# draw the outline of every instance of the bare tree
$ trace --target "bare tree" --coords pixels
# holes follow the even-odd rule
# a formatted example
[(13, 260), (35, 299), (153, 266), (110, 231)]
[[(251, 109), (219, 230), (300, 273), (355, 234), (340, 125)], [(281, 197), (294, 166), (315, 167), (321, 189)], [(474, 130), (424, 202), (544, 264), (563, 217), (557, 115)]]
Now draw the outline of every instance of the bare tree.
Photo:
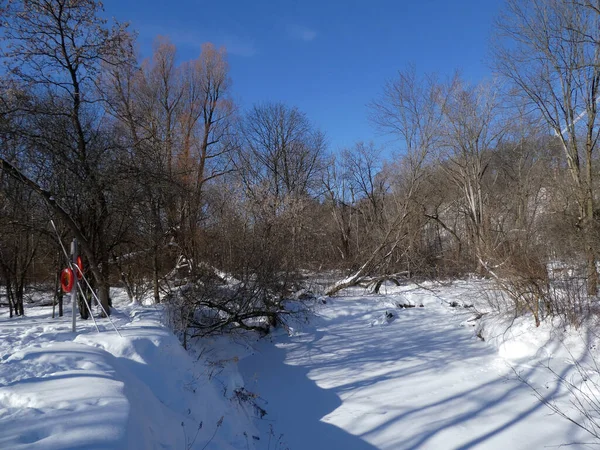
[(155, 301), (159, 303), (159, 283), (164, 264), (162, 263), (165, 246), (170, 242), (174, 243), (185, 256), (189, 267), (193, 270), (202, 263), (201, 225), (203, 220), (206, 184), (230, 171), (229, 154), (233, 147), (232, 124), (235, 119), (235, 107), (229, 96), (230, 84), (225, 49), (216, 50), (210, 42), (203, 45), (201, 54), (197, 59), (177, 64), (176, 47), (165, 38), (159, 38), (155, 44), (153, 57), (138, 68), (125, 65), (114, 66), (104, 77), (110, 114), (117, 120), (125, 135), (130, 155), (128, 166), (139, 182), (140, 199), (136, 212), (142, 225), (143, 246), (152, 256), (152, 269)]
[(334, 156), (328, 165), (323, 177), (323, 187), (325, 194), (325, 204), (328, 206), (333, 219), (333, 225), (335, 238), (332, 240), (332, 244), (336, 250), (335, 254), (340, 256), (344, 263), (352, 265), (355, 255), (359, 250), (356, 240), (357, 227), (355, 226), (356, 208), (356, 195), (353, 184), (346, 170), (346, 166), (343, 162), (339, 162), (341, 158), (335, 158)]
[[(377, 228), (383, 226), (383, 212), (386, 196), (389, 190), (389, 183), (383, 172), (383, 161), (381, 157), (381, 150), (376, 148), (373, 143), (366, 144), (358, 141), (352, 149), (347, 149), (342, 152), (344, 170), (347, 178), (358, 204), (361, 214), (366, 222)], [(365, 233), (370, 232), (366, 228)]]
[(319, 172), (323, 167), (323, 159), (325, 148), (325, 139), (323, 133), (313, 127), (306, 116), (296, 108), (290, 107), (280, 103), (274, 103), (254, 106), (244, 119), (242, 127), (244, 150), (240, 154), (239, 162), (249, 186), (263, 186), (272, 197), (274, 209), (277, 209), (277, 203), (282, 201), (286, 196), (300, 196), (313, 194), (318, 185)]
[(587, 268), (587, 288), (589, 295), (596, 295), (598, 290), (598, 278), (593, 237), (597, 226), (594, 216), (595, 201), (594, 192), (594, 162), (600, 128), (597, 123), (597, 107), (599, 98), (600, 68), (600, 18), (598, 1), (550, 0), (540, 0), (533, 2), (518, 0), (509, 0), (506, 11), (498, 21), (499, 44), (495, 49), (497, 70), (515, 85), (515, 93), (524, 96), (542, 117), (562, 147), (577, 201), (579, 213), (574, 225), (581, 233)]
[[(95, 106), (99, 99), (96, 88), (97, 76), (101, 62), (116, 63), (122, 50), (121, 41), (128, 39), (125, 28), (117, 25), (111, 30), (100, 17), (101, 5), (92, 0), (48, 0), (18, 1), (8, 2), (8, 10), (3, 23), (5, 45), (3, 53), (11, 75), (30, 94), (29, 103), (22, 111), (31, 114), (29, 128), (20, 130), (22, 137), (27, 139), (30, 147), (50, 163), (67, 170), (72, 180), (78, 180), (82, 195), (74, 205), (73, 198), (65, 199), (62, 208), (53, 210), (65, 219), (80, 240), (96, 281), (102, 306), (108, 311), (109, 300), (107, 230), (109, 226), (107, 185), (110, 181), (101, 177), (98, 169), (106, 164), (108, 154), (105, 136), (98, 132)], [(33, 179), (29, 177), (30, 186), (44, 196), (50, 206), (56, 208), (56, 194), (41, 187), (32, 185)], [(48, 126), (32, 128), (33, 123), (41, 120), (65, 127), (65, 133), (49, 133)], [(86, 204), (86, 223), (76, 222), (74, 207)], [(4, 169), (17, 178), (26, 177), (26, 173), (2, 160)]]
[(438, 139), (444, 101), (442, 87), (434, 77), (419, 78), (413, 67), (399, 73), (397, 78), (387, 83), (380, 98), (371, 103), (371, 119), (384, 131), (396, 137), (402, 146), (401, 150), (403, 155), (398, 161), (394, 170), (393, 193), (384, 209), (385, 217), (381, 231), (377, 236), (370, 252), (366, 254), (360, 267), (348, 277), (339, 281), (328, 288), (326, 292), (330, 296), (340, 290), (358, 283), (368, 274), (383, 269), (397, 251), (402, 247), (411, 232), (411, 220), (414, 216), (417, 205), (415, 198), (424, 181), (425, 168), (430, 160)]
[(39, 230), (39, 219), (35, 213), (40, 211), (38, 197), (34, 198), (31, 190), (14, 179), (0, 173), (0, 213), (0, 226), (2, 230), (0, 237), (0, 273), (4, 279), (10, 317), (14, 316), (13, 311), (18, 316), (24, 315), (24, 292), (29, 271), (40, 246), (41, 234)]
[(260, 226), (267, 241), (272, 234), (281, 232), (288, 233), (292, 251), (288, 262), (290, 267), (295, 266), (302, 249), (302, 241), (310, 221), (306, 220), (306, 213), (313, 204), (313, 200), (320, 195), (322, 175), (325, 168), (325, 152), (326, 146), (324, 134), (310, 123), (306, 115), (295, 108), (279, 103), (254, 106), (243, 119), (241, 127), (242, 144), (238, 153), (236, 162), (239, 173), (246, 189), (246, 194), (256, 219), (255, 224)]
[(182, 220), (186, 234), (182, 244), (191, 262), (200, 259), (202, 244), (199, 235), (201, 224), (204, 219), (203, 208), (205, 201), (205, 194), (208, 184), (233, 170), (231, 154), (236, 147), (234, 127), (237, 121), (235, 105), (230, 95), (231, 87), (226, 51), (224, 48), (216, 49), (212, 43), (204, 43), (198, 59), (188, 62), (182, 67), (184, 88), (184, 105), (181, 122), (183, 138), (183, 153), (180, 164), (184, 167), (192, 167), (192, 177), (186, 185), (190, 193), (183, 209)]
[(486, 259), (489, 252), (493, 250), (491, 231), (491, 217), (487, 211), (490, 186), (485, 186), (485, 178), (494, 150), (500, 144), (504, 131), (503, 123), (499, 120), (500, 99), (498, 97), (498, 87), (491, 85), (468, 86), (456, 76), (447, 87), (448, 93), (442, 109), (444, 117), (443, 126), (444, 137), (441, 143), (441, 166), (462, 194), (462, 205), (471, 244), (482, 275), (485, 274)]
[[(183, 106), (184, 89), (181, 75), (176, 62), (176, 48), (165, 38), (160, 37), (155, 41), (153, 56), (139, 67), (134, 60), (131, 64), (106, 66), (102, 79), (107, 108), (123, 136), (123, 146), (128, 155), (127, 159), (122, 161), (134, 181), (131, 191), (131, 214), (138, 225), (132, 240), (136, 245), (129, 249), (141, 258), (146, 255), (150, 256), (149, 270), (152, 275), (154, 301), (160, 303), (160, 282), (164, 252), (164, 247), (172, 235), (171, 231), (178, 228), (178, 213), (184, 193), (177, 162), (182, 142), (179, 123)], [(121, 275), (128, 278), (130, 260), (119, 261)]]

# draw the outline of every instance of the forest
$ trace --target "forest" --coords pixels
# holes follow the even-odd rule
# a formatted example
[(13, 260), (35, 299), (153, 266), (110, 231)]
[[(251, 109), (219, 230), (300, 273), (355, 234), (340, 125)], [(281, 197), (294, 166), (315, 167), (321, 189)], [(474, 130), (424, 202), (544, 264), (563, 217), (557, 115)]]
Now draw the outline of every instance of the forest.
[(182, 62), (170, 38), (157, 35), (151, 57), (141, 60), (136, 53), (136, 33), (125, 24), (103, 19), (102, 5), (94, 0), (11, 0), (1, 5), (0, 75), (0, 258), (1, 308), (9, 308), (11, 317), (27, 314), (26, 303), (31, 292), (52, 291), (60, 303), (59, 274), (67, 262), (59, 244), (76, 238), (99, 301), (109, 311), (111, 286), (124, 287), (131, 301), (171, 302), (181, 326), (195, 336), (236, 328), (264, 329), (263, 319), (273, 326), (285, 312), (284, 300), (306, 287), (311, 275), (328, 274), (327, 296), (347, 287), (365, 283), (375, 290), (385, 281), (444, 280), (475, 276), (491, 280), (501, 293), (490, 299), (498, 309), (531, 315), (537, 326), (548, 317), (560, 317), (577, 326), (592, 309), (598, 294), (599, 209), (598, 205), (600, 66), (600, 0), (508, 0), (494, 32), (493, 78), (474, 85), (463, 78), (459, 70), (451, 77), (421, 72), (410, 66), (399, 69), (365, 108), (373, 125), (396, 143), (394, 148), (379, 148), (368, 139), (343, 150), (329, 148), (327, 134), (295, 105), (267, 101), (242, 110), (235, 102), (235, 80), (230, 77), (227, 50), (205, 42), (197, 59)]

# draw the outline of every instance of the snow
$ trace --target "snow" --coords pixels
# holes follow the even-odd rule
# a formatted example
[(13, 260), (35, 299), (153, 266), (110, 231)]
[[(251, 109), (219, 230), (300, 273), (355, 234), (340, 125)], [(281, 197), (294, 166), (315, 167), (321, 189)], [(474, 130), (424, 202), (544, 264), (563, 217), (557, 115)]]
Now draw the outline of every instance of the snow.
[(46, 308), (28, 308), (26, 317), (14, 319), (0, 318), (0, 447), (4, 449), (193, 449), (197, 448), (220, 449), (246, 448), (245, 431), (254, 429), (247, 422), (247, 415), (243, 409), (232, 407), (231, 403), (203, 373), (205, 367), (197, 365), (172, 333), (161, 324), (161, 310), (122, 305), (121, 312), (113, 316), (123, 337), (113, 332), (105, 319), (101, 321), (105, 329), (101, 334), (94, 331), (90, 322), (78, 322), (79, 332), (72, 334), (69, 313), (59, 320), (50, 318)]
[[(571, 444), (570, 448), (587, 448), (583, 443), (592, 440), (567, 420), (551, 413), (534, 395), (530, 387), (518, 379), (517, 374), (535, 386), (542, 386), (545, 394), (568, 405), (564, 390), (555, 382), (541, 359), (517, 363), (523, 356), (532, 357), (538, 336), (520, 334), (521, 343), (509, 338), (501, 342), (498, 334), (493, 342), (483, 342), (475, 336), (473, 328), (463, 326), (472, 311), (461, 305), (473, 303), (474, 283), (458, 284), (449, 287), (421, 288), (417, 287), (389, 288), (387, 295), (366, 296), (356, 290), (351, 296), (331, 299), (317, 307), (316, 316), (310, 323), (290, 336), (282, 334), (260, 343), (254, 356), (242, 360), (240, 366), (248, 389), (256, 392), (268, 402), (268, 415), (274, 422), (256, 421), (264, 435), (270, 426), (283, 435), (284, 448), (313, 450), (343, 448), (364, 450), (377, 449), (536, 449)], [(393, 321), (385, 320), (386, 313), (400, 298), (424, 307), (396, 309)], [(561, 370), (573, 369), (563, 353)], [(460, 304), (455, 309), (447, 306), (453, 302)], [(492, 330), (491, 323), (501, 323), (490, 319), (487, 326)], [(503, 345), (499, 353), (496, 345), (500, 341)]]
[(78, 323), (78, 333), (72, 333), (68, 305), (63, 319), (51, 319), (50, 308), (31, 307), (26, 310), (27, 317), (9, 319), (4, 311), (0, 315), (0, 449), (118, 449), (257, 450), (492, 449), (590, 448), (591, 438), (571, 422), (553, 413), (536, 396), (532, 387), (577, 419), (579, 412), (569, 408), (572, 397), (563, 383), (558, 383), (555, 374), (579, 384), (577, 367), (592, 363), (589, 351), (597, 346), (591, 322), (576, 330), (546, 321), (537, 329), (530, 317), (514, 318), (496, 314), (486, 306), (481, 281), (473, 280), (440, 285), (383, 286), (380, 295), (369, 294), (361, 289), (347, 289), (343, 297), (315, 299), (310, 313), (298, 317), (263, 340), (249, 334), (198, 339), (190, 351), (184, 350), (175, 336), (163, 324), (163, 308), (127, 304), (123, 295), (112, 294), (118, 311), (112, 316), (123, 337), (115, 332), (105, 318), (99, 321), (102, 332), (97, 334), (91, 321)]

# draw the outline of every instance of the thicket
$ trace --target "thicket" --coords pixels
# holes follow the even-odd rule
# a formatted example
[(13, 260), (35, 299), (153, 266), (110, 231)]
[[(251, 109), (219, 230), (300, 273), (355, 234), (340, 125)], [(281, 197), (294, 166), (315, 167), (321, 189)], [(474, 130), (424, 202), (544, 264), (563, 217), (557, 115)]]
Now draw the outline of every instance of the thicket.
[(306, 273), (333, 271), (340, 279), (325, 290), (330, 295), (367, 279), (375, 285), (387, 279), (448, 278), (474, 273), (497, 281), (515, 313), (531, 312), (537, 324), (548, 315), (561, 315), (574, 324), (590, 310), (597, 293), (597, 251), (600, 241), (597, 206), (597, 111), (600, 76), (600, 7), (592, 1), (546, 0), (534, 4), (511, 0), (497, 28), (496, 81), (470, 84), (457, 75), (445, 79), (408, 68), (398, 71), (368, 107), (373, 124), (397, 140), (394, 148), (377, 148), (366, 140), (344, 150), (328, 149), (325, 133), (292, 104), (262, 103), (243, 111), (235, 104), (226, 51), (205, 43), (197, 59), (179, 63), (175, 46), (166, 38), (157, 38), (152, 56), (141, 62), (134, 57), (135, 37), (124, 25), (100, 20), (101, 5), (93, 0), (14, 0), (2, 12), (3, 41), (0, 58), (7, 68), (0, 76), (0, 281), (4, 287), (0, 305), (21, 316), (28, 289), (42, 285), (54, 286), (57, 272), (65, 265), (50, 219), (55, 219), (61, 240), (78, 239), (100, 300), (109, 306), (109, 286), (124, 286), (132, 300), (169, 301), (173, 320), (187, 337), (236, 327), (264, 329), (284, 312), (284, 300), (302, 287)]

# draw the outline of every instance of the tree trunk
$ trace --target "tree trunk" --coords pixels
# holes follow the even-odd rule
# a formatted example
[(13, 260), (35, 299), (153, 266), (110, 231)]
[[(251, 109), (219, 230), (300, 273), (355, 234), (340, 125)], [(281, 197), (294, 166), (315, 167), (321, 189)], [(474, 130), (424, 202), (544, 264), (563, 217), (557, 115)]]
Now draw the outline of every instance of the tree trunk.
[(598, 293), (598, 275), (597, 271), (596, 264), (595, 252), (593, 247), (589, 241), (589, 234), (588, 232), (586, 247), (587, 273), (587, 294), (590, 296), (596, 296)]
[(18, 283), (18, 286), (16, 287), (15, 298), (15, 306), (16, 314), (20, 316), (24, 316), (24, 290), (23, 283)]
[(79, 291), (77, 295), (78, 303), (78, 307), (81, 319), (86, 320), (90, 319), (89, 318), (90, 312), (88, 309), (88, 305), (91, 305), (90, 300), (84, 295), (80, 292)]
[(6, 294), (7, 300), (9, 307), (9, 317), (12, 318), (14, 314), (13, 308), (12, 295), (12, 289), (10, 279), (9, 280), (8, 275), (7, 273), (6, 280)]
[(106, 313), (106, 315), (110, 315), (110, 293), (109, 291), (110, 287), (108, 283), (104, 280), (98, 280), (98, 296), (101, 305), (103, 309), (103, 316), (104, 318)]
[(62, 288), (59, 288), (58, 293), (58, 308), (59, 312), (58, 313), (59, 317), (63, 317), (63, 300), (64, 296), (62, 290)]
[(593, 156), (592, 152), (593, 148), (592, 144), (588, 142), (586, 150), (586, 188), (585, 221), (584, 226), (586, 249), (587, 271), (587, 292), (589, 296), (596, 296), (598, 293), (598, 274), (596, 266), (596, 257), (593, 240), (595, 235), (594, 216), (594, 200), (592, 187), (593, 179), (592, 166)]
[(54, 287), (54, 292), (52, 306), (53, 307), (52, 312), (52, 318), (54, 319), (56, 316), (56, 310), (57, 300), (59, 285), (59, 280), (60, 276), (58, 272), (55, 272)]
[(122, 266), (120, 264), (118, 268), (119, 269), (121, 281), (122, 282), (127, 294), (128, 298), (131, 303), (135, 303), (137, 301), (136, 300), (132, 286), (131, 277), (127, 275), (126, 274)]
[(159, 275), (158, 254), (158, 250), (159, 249), (155, 248), (153, 253), (153, 291), (155, 305), (160, 303), (159, 280)]

